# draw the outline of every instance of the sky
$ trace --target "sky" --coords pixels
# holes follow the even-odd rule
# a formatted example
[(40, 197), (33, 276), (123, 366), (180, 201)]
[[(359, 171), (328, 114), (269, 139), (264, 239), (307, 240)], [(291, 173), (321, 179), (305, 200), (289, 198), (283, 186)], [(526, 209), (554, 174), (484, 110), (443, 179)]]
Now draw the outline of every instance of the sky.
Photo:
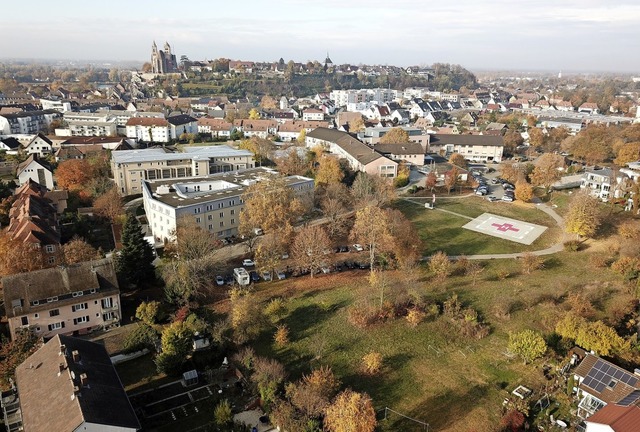
[(0, 58), (140, 61), (149, 61), (153, 40), (161, 48), (167, 40), (178, 57), (186, 54), (192, 61), (223, 57), (237, 60), (276, 61), (280, 59), (300, 61), (317, 60), (323, 62), (327, 52), (335, 64), (429, 65), (436, 62), (457, 63), (471, 70), (512, 70), (579, 71), (640, 72), (640, 0), (363, 0), (191, 0), (187, 1), (167, 0), (28, 0), (4, 4), (1, 20)]

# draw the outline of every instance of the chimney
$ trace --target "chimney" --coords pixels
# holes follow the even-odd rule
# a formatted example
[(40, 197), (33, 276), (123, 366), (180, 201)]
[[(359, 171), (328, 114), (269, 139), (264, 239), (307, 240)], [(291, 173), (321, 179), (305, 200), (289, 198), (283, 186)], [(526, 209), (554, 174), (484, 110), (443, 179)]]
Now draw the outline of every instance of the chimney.
[(65, 369), (65, 367), (64, 363), (60, 362), (62, 363), (59, 363), (59, 369), (58, 376), (60, 376)]
[(59, 356), (64, 356), (66, 351), (66, 347), (63, 343), (61, 346), (60, 344), (60, 349)]
[(83, 387), (87, 386), (88, 382), (88, 377), (86, 373), (82, 373), (81, 375), (80, 373), (80, 383), (82, 387)]
[(80, 360), (80, 356), (79, 351), (75, 350), (73, 351), (72, 352), (72, 358), (74, 363), (78, 363)]

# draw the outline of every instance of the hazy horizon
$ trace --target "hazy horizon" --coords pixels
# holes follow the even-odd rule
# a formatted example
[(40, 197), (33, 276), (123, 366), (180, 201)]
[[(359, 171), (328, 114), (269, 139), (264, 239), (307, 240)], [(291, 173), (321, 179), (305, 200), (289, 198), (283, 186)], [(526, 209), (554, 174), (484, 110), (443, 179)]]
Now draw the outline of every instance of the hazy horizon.
[(334, 63), (408, 65), (431, 64), (435, 62), (457, 63), (473, 71), (517, 71), (579, 73), (640, 73), (640, 58), (634, 55), (640, 43), (640, 5), (630, 0), (607, 2), (602, 0), (526, 1), (492, 0), (482, 3), (472, 0), (461, 0), (452, 5), (414, 0), (383, 1), (379, 0), (326, 0), (320, 4), (304, 3), (295, 0), (245, 1), (241, 7), (195, 0), (181, 7), (166, 0), (131, 2), (112, 0), (107, 8), (102, 8), (95, 3), (72, 0), (54, 3), (42, 0), (4, 5), (3, 34), (20, 34), (19, 38), (0, 39), (0, 54), (4, 59), (53, 61), (57, 59), (82, 62), (109, 63), (142, 63), (149, 60), (153, 40), (161, 49), (167, 40), (178, 58), (186, 54), (192, 61), (224, 57), (237, 60), (272, 61), (281, 58), (303, 62), (317, 60), (322, 62), (328, 52)]

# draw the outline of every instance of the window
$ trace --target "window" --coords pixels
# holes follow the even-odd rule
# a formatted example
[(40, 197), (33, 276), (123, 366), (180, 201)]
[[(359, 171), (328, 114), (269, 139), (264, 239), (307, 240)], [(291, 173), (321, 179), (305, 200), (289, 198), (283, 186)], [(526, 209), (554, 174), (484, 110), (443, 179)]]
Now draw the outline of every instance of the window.
[(208, 215), (207, 219), (210, 221), (213, 219), (212, 215)]
[(51, 317), (58, 316), (59, 314), (59, 309), (53, 309), (49, 311), (49, 316)]
[(74, 318), (74, 325), (85, 323), (89, 322), (89, 316), (81, 316), (83, 317)]
[(21, 318), (21, 325), (24, 326), (28, 326), (29, 323), (28, 318), (29, 317), (24, 316), (22, 317)]
[(201, 223), (201, 219), (200, 217), (196, 217), (195, 219), (196, 223), (199, 223), (197, 224)]
[(82, 304), (72, 305), (72, 312), (75, 312), (80, 310), (84, 310), (88, 309), (88, 303), (80, 303)]
[(224, 212), (220, 212), (219, 216), (220, 218), (224, 218)]
[(231, 225), (234, 225), (235, 223), (235, 219), (231, 219), (230, 223), (231, 221)]
[(48, 325), (48, 329), (49, 331), (61, 329), (65, 327), (65, 323), (63, 322), (58, 322), (56, 323), (50, 324)]
[(96, 289), (90, 289), (90, 293), (92, 294), (96, 293)]
[(39, 305), (39, 300), (35, 300), (31, 302), (32, 306), (36, 306)]
[(34, 314), (34, 319), (38, 319), (39, 318), (39, 314), (37, 313)]
[(222, 220), (219, 224), (220, 227), (223, 227), (224, 226), (224, 222)]
[(79, 297), (83, 295), (83, 292), (81, 291), (76, 292), (72, 293), (72, 297)]
[(55, 258), (56, 257), (52, 256), (47, 259), (49, 260), (47, 260), (49, 265), (51, 265), (55, 263)]
[(235, 215), (235, 209), (231, 209), (230, 213), (231, 215)]
[(208, 230), (212, 230), (213, 229), (213, 225), (211, 224), (208, 225)]
[(54, 302), (58, 300), (58, 297), (56, 296), (52, 297), (50, 297), (46, 299), (47, 303)]
[(117, 318), (114, 312), (107, 312), (103, 314), (103, 321), (109, 321), (113, 320)]
[(45, 248), (47, 253), (53, 253), (55, 250), (55, 245), (46, 245), (46, 247)]
[(113, 303), (112, 298), (106, 298), (101, 300), (103, 310), (104, 309), (113, 307)]

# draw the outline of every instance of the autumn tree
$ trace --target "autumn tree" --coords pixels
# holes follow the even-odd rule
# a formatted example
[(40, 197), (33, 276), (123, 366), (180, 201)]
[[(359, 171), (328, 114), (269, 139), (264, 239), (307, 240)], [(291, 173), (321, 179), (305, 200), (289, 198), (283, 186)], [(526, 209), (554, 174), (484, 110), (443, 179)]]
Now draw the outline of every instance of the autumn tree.
[(324, 424), (326, 429), (331, 432), (372, 432), (376, 429), (377, 422), (372, 402), (369, 396), (365, 393), (360, 393), (347, 389), (338, 395), (330, 406), (326, 410), (324, 420)]
[(137, 286), (143, 285), (155, 281), (155, 270), (152, 263), (155, 258), (152, 247), (145, 238), (140, 225), (135, 215), (130, 213), (128, 215), (124, 225), (121, 238), (122, 248), (117, 256), (115, 265), (117, 273), (128, 282)]
[(293, 257), (297, 265), (302, 269), (310, 270), (311, 278), (317, 270), (325, 263), (326, 259), (325, 253), (331, 246), (331, 242), (325, 229), (319, 225), (312, 225), (304, 228), (298, 232), (293, 243), (291, 251)]
[(430, 171), (427, 175), (425, 181), (425, 189), (432, 190), (436, 187), (437, 183), (437, 178), (436, 174), (432, 171)]
[(276, 400), (276, 395), (281, 385), (284, 381), (286, 377), (286, 372), (284, 366), (276, 360), (258, 357), (254, 361), (253, 372), (251, 375), (251, 381), (255, 383), (260, 394), (261, 399), (263, 403), (269, 406)]
[(230, 297), (230, 322), (233, 333), (234, 341), (240, 345), (258, 336), (263, 329), (266, 323), (262, 307), (259, 302), (256, 295), (248, 290), (240, 288), (234, 288), (229, 291)]
[(619, 166), (624, 166), (628, 163), (638, 161), (640, 158), (640, 142), (633, 142), (629, 143), (626, 143), (620, 146), (617, 150), (616, 157), (613, 161)]
[(454, 189), (458, 182), (460, 173), (459, 169), (455, 166), (452, 166), (450, 170), (445, 173), (444, 184), (447, 190), (448, 194)]
[(100, 257), (100, 253), (83, 239), (78, 237), (74, 237), (69, 242), (62, 246), (62, 249), (64, 257), (64, 262), (68, 265), (99, 259)]
[(373, 272), (378, 254), (388, 249), (392, 241), (390, 230), (390, 222), (386, 212), (378, 207), (372, 206), (368, 206), (361, 209), (356, 212), (355, 221), (351, 232), (350, 237), (354, 242), (368, 246), (371, 272)]
[(322, 155), (318, 161), (318, 168), (316, 169), (315, 180), (315, 185), (327, 185), (339, 183), (343, 179), (344, 175), (337, 158), (327, 155)]
[(86, 159), (70, 159), (60, 163), (55, 171), (56, 180), (59, 187), (72, 191), (80, 191), (92, 178), (92, 167)]
[(561, 148), (570, 153), (575, 157), (590, 165), (597, 164), (609, 159), (612, 155), (612, 144), (611, 135), (612, 129), (603, 125), (589, 125), (578, 133), (577, 136), (569, 137), (562, 142)]
[(307, 375), (303, 375), (302, 379), (286, 386), (286, 395), (294, 406), (307, 416), (312, 417), (320, 417), (329, 405), (331, 400), (335, 395), (339, 388), (341, 383), (335, 376), (329, 367), (321, 367), (312, 371)]
[(521, 180), (515, 183), (515, 198), (524, 202), (531, 202), (534, 196), (534, 191), (532, 185), (524, 180)]
[(295, 222), (303, 213), (304, 208), (301, 202), (295, 195), (294, 191), (286, 185), (284, 178), (274, 175), (248, 187), (242, 196), (245, 205), (239, 217), (240, 221), (239, 232), (243, 235), (250, 236), (255, 228), (260, 228), (265, 232), (280, 236), (280, 233), (290, 232)]
[(323, 194), (320, 200), (320, 207), (324, 217), (327, 221), (326, 231), (331, 239), (336, 239), (345, 232), (347, 221), (347, 212), (349, 208), (349, 204), (350, 196), (347, 187), (342, 183), (336, 183), (328, 185), (323, 191)]
[(33, 331), (18, 329), (13, 340), (8, 339), (3, 336), (0, 340), (0, 389), (7, 392), (11, 387), (11, 381), (15, 382), (15, 369), (27, 359), (32, 354), (39, 348), (39, 340)]
[(298, 144), (304, 145), (306, 141), (306, 133), (307, 133), (305, 128), (302, 128), (296, 140)]
[(423, 249), (423, 245), (420, 237), (415, 235), (415, 228), (401, 211), (394, 209), (385, 209), (386, 219), (389, 225), (389, 233), (392, 240), (385, 250), (389, 253), (388, 259), (395, 261), (395, 264), (404, 271), (409, 271), (419, 261)]
[(359, 132), (365, 129), (365, 124), (363, 119), (361, 115), (349, 122), (349, 131), (354, 132)]
[(252, 152), (257, 163), (260, 164), (264, 163), (265, 161), (269, 159), (270, 155), (274, 148), (273, 142), (267, 139), (262, 138), (255, 136), (241, 141), (238, 146), (239, 149), (243, 149)]
[(402, 128), (397, 127), (391, 129), (381, 137), (379, 142), (382, 144), (404, 144), (409, 142), (409, 134)]
[(449, 158), (449, 163), (456, 166), (461, 168), (466, 169), (467, 165), (467, 162), (463, 155), (459, 153), (452, 153), (450, 157)]
[(523, 168), (522, 164), (510, 163), (505, 163), (500, 166), (501, 173), (501, 177), (506, 180), (514, 184), (524, 179), (525, 177)]
[(441, 281), (446, 279), (451, 273), (453, 266), (448, 256), (443, 251), (439, 251), (429, 257), (428, 267), (430, 271), (434, 274), (437, 280)]
[(577, 345), (589, 351), (592, 350), (603, 356), (607, 356), (619, 353), (629, 348), (630, 344), (617, 334), (615, 330), (600, 321), (591, 322), (572, 313), (568, 313), (557, 324), (555, 329), (558, 334), (564, 338), (574, 340)]
[(274, 98), (269, 95), (264, 95), (261, 100), (260, 105), (263, 109), (275, 109), (277, 108), (276, 101)]
[(281, 263), (282, 256), (287, 250), (287, 248), (290, 244), (293, 234), (293, 229), (291, 228), (287, 231), (280, 230), (276, 233), (271, 233), (264, 236), (261, 240), (256, 249), (254, 256), (255, 262), (258, 269), (271, 272), (276, 271)]
[(534, 169), (531, 175), (531, 179), (534, 186), (543, 186), (545, 189), (545, 193), (548, 194), (553, 184), (561, 178), (562, 174), (561, 170), (565, 165), (563, 156), (549, 153), (545, 153), (537, 161)]
[(576, 234), (578, 240), (582, 237), (592, 237), (600, 226), (602, 218), (599, 208), (599, 200), (585, 192), (574, 195), (569, 205), (568, 212), (565, 218), (565, 228), (566, 232)]
[(529, 142), (531, 146), (536, 147), (542, 147), (544, 143), (545, 139), (545, 136), (543, 132), (540, 128), (534, 127), (528, 129), (529, 138)]
[(517, 148), (523, 144), (524, 140), (522, 136), (518, 131), (514, 130), (508, 130), (503, 137), (504, 148), (504, 152), (508, 154), (514, 154)]
[(150, 326), (156, 324), (159, 317), (160, 308), (161, 304), (157, 301), (141, 302), (136, 310), (135, 317)]
[(254, 120), (260, 119), (260, 113), (256, 108), (252, 108), (249, 112), (249, 119)]
[(546, 343), (543, 337), (538, 333), (531, 330), (523, 330), (523, 331), (509, 334), (509, 338), (508, 347), (509, 351), (517, 355), (527, 364), (544, 355), (547, 349)]
[(34, 249), (31, 244), (12, 239), (11, 235), (6, 230), (0, 231), (0, 276), (5, 276), (20, 273), (24, 273), (44, 268), (44, 259), (40, 248)]
[(389, 179), (361, 172), (357, 176), (352, 185), (351, 190), (352, 195), (357, 207), (373, 206), (382, 207), (386, 205), (395, 199), (395, 191), (392, 183)]
[(117, 222), (124, 213), (124, 206), (120, 195), (116, 187), (112, 187), (107, 191), (96, 199), (94, 203), (94, 207), (97, 214), (109, 220), (112, 224)]

